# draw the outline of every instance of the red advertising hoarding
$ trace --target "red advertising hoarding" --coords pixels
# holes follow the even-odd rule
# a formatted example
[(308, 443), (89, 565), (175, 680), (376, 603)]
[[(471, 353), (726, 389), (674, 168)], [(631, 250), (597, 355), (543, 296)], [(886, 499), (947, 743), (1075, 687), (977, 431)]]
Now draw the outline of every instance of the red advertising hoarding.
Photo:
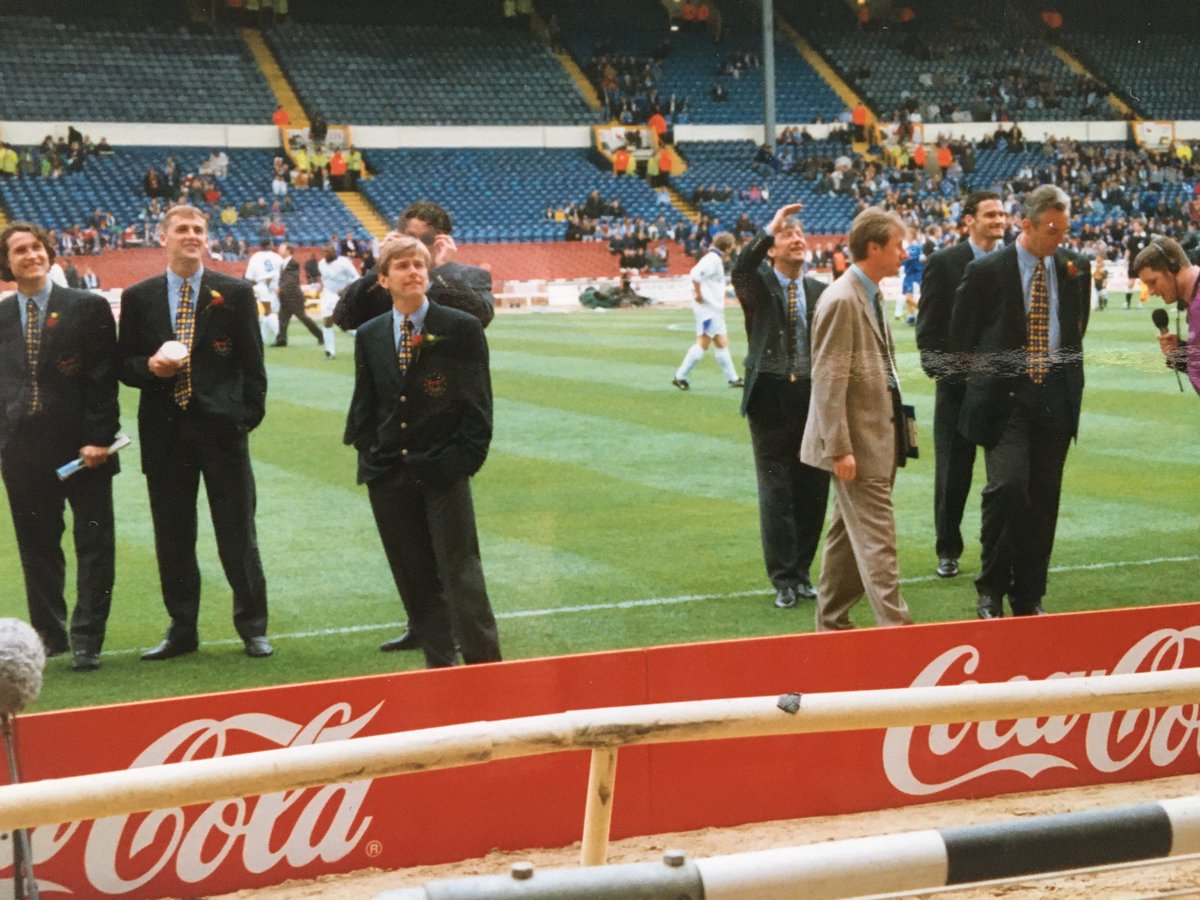
[[(598, 707), (686, 700), (1098, 675), (1200, 666), (1200, 603), (985, 622), (965, 622), (664, 647), (342, 680), (23, 716), (19, 722), (21, 767), (27, 781), (438, 726)], [(160, 897), (219, 893), (368, 867), (394, 868), (481, 856), (491, 850), (567, 845), (580, 837), (588, 763), (587, 752), (577, 751), (37, 829), (32, 834), (36, 874), (44, 895)], [(1159, 710), (629, 748), (619, 754), (613, 837), (894, 807), (917, 803), (1200, 772), (1200, 705)], [(0, 858), (0, 893), (11, 889), (11, 858)]]

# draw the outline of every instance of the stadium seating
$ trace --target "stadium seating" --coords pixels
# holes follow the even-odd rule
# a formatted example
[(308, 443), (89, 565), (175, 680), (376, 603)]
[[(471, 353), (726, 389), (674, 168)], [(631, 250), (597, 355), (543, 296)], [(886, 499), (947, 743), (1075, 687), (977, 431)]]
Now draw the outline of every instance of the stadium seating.
[(563, 240), (565, 224), (545, 221), (545, 207), (583, 201), (594, 188), (606, 199), (618, 197), (628, 215), (652, 221), (663, 214), (672, 222), (680, 215), (668, 204), (659, 203), (656, 193), (642, 179), (614, 177), (609, 171), (599, 169), (587, 151), (568, 149), (408, 149), (370, 152), (368, 161), (379, 175), (363, 184), (363, 192), (390, 222), (403, 208), (417, 199), (433, 199), (451, 211), (455, 221), (455, 239), (465, 242), (529, 241)]
[(263, 32), (306, 108), (330, 121), (372, 125), (469, 125), (588, 124), (596, 117), (550, 50), (528, 31), (393, 25), (379, 25), (368, 28), (350, 25), (319, 26), (289, 23), (271, 27)]
[[(124, 148), (119, 148), (114, 156), (89, 158), (82, 173), (56, 178), (26, 177), (0, 182), (0, 198), (8, 209), (11, 218), (29, 219), (50, 228), (61, 229), (86, 222), (97, 207), (113, 213), (119, 228), (138, 222), (147, 202), (142, 189), (142, 179), (149, 166), (162, 167), (168, 155), (174, 156), (181, 174), (195, 173), (210, 151), (206, 148)], [(290, 241), (311, 245), (327, 241), (332, 233), (354, 232), (357, 237), (368, 237), (360, 223), (333, 193), (316, 190), (292, 191), (294, 211), (283, 215)], [(271, 204), (270, 175), (274, 152), (267, 150), (229, 149), (229, 176), (221, 182), (222, 203), (233, 202), (238, 207), (244, 200), (264, 197)], [(241, 220), (231, 227), (217, 223), (214, 209), (211, 231), (222, 236), (227, 232), (254, 245), (259, 219)]]
[(57, 22), (44, 18), (8, 16), (0, 18), (4, 39), (4, 63), (0, 70), (0, 119), (27, 121), (79, 121), (243, 123), (269, 123), (276, 102), (270, 88), (235, 28), (226, 27), (136, 26), (105, 21)]

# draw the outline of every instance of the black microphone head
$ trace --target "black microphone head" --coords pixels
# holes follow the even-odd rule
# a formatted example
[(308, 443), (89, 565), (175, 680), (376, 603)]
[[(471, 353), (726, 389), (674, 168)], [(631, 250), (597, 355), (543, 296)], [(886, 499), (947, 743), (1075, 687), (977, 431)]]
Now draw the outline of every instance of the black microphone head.
[(1152, 323), (1161, 330), (1169, 328), (1169, 319), (1167, 311), (1162, 308), (1156, 308), (1152, 310)]

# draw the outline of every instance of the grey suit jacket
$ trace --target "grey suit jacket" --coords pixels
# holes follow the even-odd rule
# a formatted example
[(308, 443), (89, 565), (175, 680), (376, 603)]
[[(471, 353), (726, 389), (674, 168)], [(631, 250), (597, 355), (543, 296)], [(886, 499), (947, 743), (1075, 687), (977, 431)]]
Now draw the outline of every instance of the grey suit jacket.
[(896, 459), (893, 401), (888, 385), (889, 369), (885, 353), (894, 351), (885, 317), (882, 333), (871, 302), (859, 278), (849, 269), (824, 292), (814, 318), (812, 333), (813, 363), (813, 389), (800, 455), (803, 463), (832, 472), (834, 459), (851, 453), (855, 455), (858, 477), (889, 478), (894, 474)]

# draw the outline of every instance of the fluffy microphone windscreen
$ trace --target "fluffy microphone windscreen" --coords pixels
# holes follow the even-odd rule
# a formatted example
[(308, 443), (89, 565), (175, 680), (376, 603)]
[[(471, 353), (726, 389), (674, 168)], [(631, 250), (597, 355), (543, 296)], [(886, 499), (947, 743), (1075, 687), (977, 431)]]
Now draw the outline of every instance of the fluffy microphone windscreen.
[(44, 648), (38, 634), (24, 621), (13, 618), (0, 618), (0, 714), (11, 714), (19, 712), (37, 699), (42, 685), (42, 677), (45, 660)]

